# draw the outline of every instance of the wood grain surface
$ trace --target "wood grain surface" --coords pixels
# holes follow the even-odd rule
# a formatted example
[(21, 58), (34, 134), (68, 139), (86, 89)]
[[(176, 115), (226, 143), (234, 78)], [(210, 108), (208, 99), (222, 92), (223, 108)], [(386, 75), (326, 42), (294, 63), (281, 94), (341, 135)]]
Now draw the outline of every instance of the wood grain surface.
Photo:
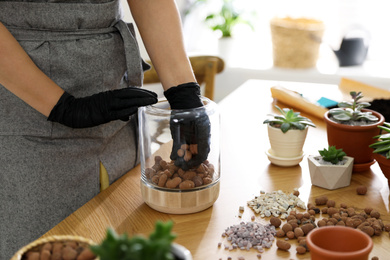
[[(305, 203), (313, 202), (316, 197), (325, 195), (330, 199), (335, 200), (337, 204), (344, 203), (361, 211), (367, 206), (377, 209), (385, 223), (390, 223), (389, 210), (389, 190), (386, 179), (382, 174), (376, 162), (367, 172), (353, 173), (351, 186), (331, 191), (311, 185), (307, 159), (308, 154), (318, 154), (318, 150), (327, 147), (327, 141), (325, 123), (319, 118), (311, 116), (301, 111), (304, 116), (309, 116), (318, 127), (309, 129), (304, 147), (305, 157), (298, 166), (284, 168), (270, 164), (265, 152), (269, 147), (267, 128), (263, 123), (268, 113), (276, 113), (275, 102), (271, 96), (270, 88), (277, 85), (292, 89), (309, 96), (318, 96), (322, 94), (337, 97), (341, 95), (339, 88), (335, 85), (249, 80), (219, 103), (221, 117), (221, 176), (219, 197), (212, 207), (198, 213), (181, 215), (160, 213), (147, 206), (143, 201), (140, 190), (140, 166), (138, 166), (56, 226), (44, 235), (79, 235), (99, 242), (105, 235), (106, 228), (110, 226), (120, 233), (139, 234), (148, 235), (154, 228), (155, 220), (174, 220), (173, 230), (178, 236), (175, 242), (183, 245), (191, 251), (195, 260), (214, 259), (237, 259), (241, 256), (247, 259), (257, 259), (257, 251), (253, 249), (248, 251), (236, 249), (229, 251), (218, 247), (218, 243), (229, 244), (229, 242), (221, 236), (225, 229), (242, 221), (249, 222), (254, 215), (255, 221), (265, 224), (269, 223), (269, 219), (260, 217), (247, 206), (247, 201), (251, 200), (262, 191), (269, 192), (280, 190), (291, 193), (295, 187), (300, 190), (300, 197)], [(310, 254), (296, 255), (297, 240), (290, 240), (292, 247), (288, 252), (278, 250), (274, 242), (271, 248), (262, 253), (262, 259), (310, 259)], [(387, 259), (390, 254), (389, 234), (384, 231), (381, 236), (373, 236), (374, 248), (369, 257), (377, 256), (381, 259)], [(357, 195), (356, 187), (360, 185), (366, 185), (369, 189), (365, 196)], [(239, 206), (245, 207), (241, 218), (239, 214)], [(282, 103), (278, 102), (279, 107), (287, 107)], [(317, 219), (323, 217), (318, 213)]]

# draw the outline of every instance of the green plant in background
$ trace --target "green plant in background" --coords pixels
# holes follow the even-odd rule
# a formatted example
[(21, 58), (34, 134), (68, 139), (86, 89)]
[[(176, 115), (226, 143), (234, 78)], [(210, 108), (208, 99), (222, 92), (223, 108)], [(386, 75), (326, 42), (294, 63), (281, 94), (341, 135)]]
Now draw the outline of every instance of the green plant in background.
[(331, 146), (327, 148), (329, 149), (324, 148), (323, 150), (319, 150), (320, 155), (322, 156), (323, 160), (330, 162), (333, 164), (336, 164), (344, 159), (344, 156), (346, 156), (346, 153), (342, 150), (344, 149), (336, 149), (336, 147), (335, 146)]
[(280, 107), (276, 106), (275, 107), (279, 110), (280, 114), (281, 115), (271, 114), (269, 115), (274, 117), (272, 119), (268, 119), (263, 122), (264, 124), (268, 124), (271, 126), (276, 127), (281, 129), (283, 133), (286, 133), (288, 130), (293, 129), (303, 130), (306, 126), (310, 126), (315, 127), (315, 125), (309, 118), (301, 116), (299, 112), (294, 112), (293, 109), (287, 108), (281, 109)]
[(136, 236), (130, 237), (126, 234), (119, 235), (111, 228), (107, 229), (107, 235), (100, 245), (91, 246), (91, 251), (102, 260), (171, 260), (175, 259), (173, 254), (171, 252), (171, 246), (172, 242), (176, 237), (176, 235), (171, 233), (173, 222), (171, 221), (165, 223), (158, 221), (155, 225), (155, 230), (150, 235), (148, 239), (142, 236)]
[(235, 26), (238, 24), (246, 24), (253, 29), (252, 23), (249, 21), (242, 18), (242, 14), (235, 9), (233, 4), (234, 0), (223, 0), (223, 4), (219, 12), (208, 15), (204, 20), (209, 23), (210, 28), (214, 31), (221, 31), (223, 37), (231, 37), (233, 28)]
[(377, 153), (384, 154), (387, 159), (390, 159), (390, 123), (386, 122), (384, 122), (384, 126), (378, 125), (380, 126), (377, 127), (386, 132), (385, 134), (381, 134), (377, 136), (373, 137), (374, 138), (378, 141), (368, 146), (374, 149), (373, 153)]
[(335, 119), (341, 121), (353, 121), (366, 120), (374, 122), (379, 119), (370, 112), (362, 112), (361, 109), (371, 106), (369, 102), (364, 102), (358, 101), (363, 97), (362, 92), (351, 91), (350, 93), (352, 100), (348, 102), (344, 101), (338, 103), (338, 108), (334, 108), (329, 110), (329, 114)]

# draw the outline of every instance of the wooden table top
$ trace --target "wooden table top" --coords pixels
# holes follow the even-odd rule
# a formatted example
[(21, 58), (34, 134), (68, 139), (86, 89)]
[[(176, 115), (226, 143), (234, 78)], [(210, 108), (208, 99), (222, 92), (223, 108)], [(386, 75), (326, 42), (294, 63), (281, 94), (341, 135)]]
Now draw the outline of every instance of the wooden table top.
[[(221, 118), (221, 188), (219, 197), (213, 206), (199, 213), (183, 215), (166, 214), (155, 211), (144, 203), (140, 191), (140, 165), (113, 184), (44, 235), (78, 235), (100, 242), (105, 235), (106, 227), (112, 227), (119, 233), (126, 232), (130, 235), (139, 234), (148, 235), (154, 228), (155, 220), (171, 220), (175, 223), (173, 230), (178, 236), (175, 241), (190, 250), (195, 260), (237, 258), (242, 256), (246, 259), (257, 259), (257, 250), (225, 250), (223, 246), (219, 248), (217, 243), (230, 244), (221, 236), (225, 229), (242, 221), (250, 222), (253, 215), (256, 221), (265, 224), (269, 223), (269, 219), (262, 218), (248, 207), (247, 203), (262, 191), (269, 192), (280, 190), (291, 193), (295, 187), (300, 191), (300, 199), (306, 203), (313, 202), (316, 197), (323, 195), (335, 200), (337, 204), (344, 203), (361, 211), (367, 206), (377, 209), (385, 223), (390, 222), (389, 211), (389, 190), (386, 179), (382, 174), (376, 162), (367, 172), (353, 173), (351, 186), (331, 191), (311, 185), (307, 159), (308, 154), (318, 154), (318, 150), (327, 147), (326, 127), (323, 120), (302, 112), (304, 116), (310, 117), (317, 127), (309, 129), (304, 147), (305, 156), (299, 166), (289, 167), (280, 167), (270, 164), (265, 152), (269, 147), (266, 125), (262, 123), (268, 113), (276, 111), (269, 87), (278, 85), (314, 96), (326, 92), (329, 97), (338, 97), (341, 91), (335, 85), (249, 80), (219, 103)], [(262, 254), (262, 259), (310, 259), (310, 254), (297, 255), (295, 249), (297, 244), (296, 240), (290, 240), (292, 247), (288, 252), (278, 250), (275, 243)], [(377, 256), (381, 259), (387, 259), (390, 253), (389, 233), (384, 232), (381, 236), (373, 237), (374, 247), (369, 257)], [(369, 189), (365, 196), (356, 195), (356, 187), (365, 184)], [(241, 218), (239, 215), (239, 206), (245, 207)], [(282, 108), (287, 106), (277, 102)], [(317, 214), (317, 219), (322, 217)]]

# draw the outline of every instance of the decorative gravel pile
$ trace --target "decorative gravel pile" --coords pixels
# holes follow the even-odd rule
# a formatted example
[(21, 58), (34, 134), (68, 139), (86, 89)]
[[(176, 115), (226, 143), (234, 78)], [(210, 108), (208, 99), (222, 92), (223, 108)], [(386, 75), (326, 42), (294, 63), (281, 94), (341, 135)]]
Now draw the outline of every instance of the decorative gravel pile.
[(270, 248), (275, 238), (276, 232), (275, 227), (270, 224), (263, 225), (263, 224), (256, 222), (242, 222), (239, 224), (228, 227), (222, 235), (222, 237), (226, 237), (229, 242), (230, 240), (231, 246), (225, 245), (225, 249), (233, 250), (238, 248), (242, 250), (249, 250), (252, 248), (256, 249), (260, 252), (263, 252), (263, 248)]
[(275, 191), (268, 193), (264, 192), (260, 192), (260, 196), (256, 196), (253, 200), (247, 202), (247, 205), (252, 208), (255, 213), (260, 214), (261, 218), (274, 216), (275, 217), (279, 217), (285, 220), (291, 211), (298, 207), (302, 209), (306, 209), (305, 202), (298, 198), (299, 194), (298, 190), (296, 190), (292, 193), (288, 194), (280, 190), (277, 191)]

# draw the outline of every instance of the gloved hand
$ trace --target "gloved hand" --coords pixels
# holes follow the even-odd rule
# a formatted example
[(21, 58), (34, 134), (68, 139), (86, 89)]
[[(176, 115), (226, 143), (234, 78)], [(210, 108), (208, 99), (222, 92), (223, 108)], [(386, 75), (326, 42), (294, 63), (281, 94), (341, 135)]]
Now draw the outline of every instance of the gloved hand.
[(130, 87), (109, 91), (101, 92), (88, 97), (76, 98), (66, 92), (62, 95), (57, 103), (52, 110), (48, 118), (49, 121), (57, 122), (72, 128), (84, 128), (96, 126), (115, 120), (119, 119), (123, 121), (128, 121), (130, 116), (138, 111), (138, 107), (150, 105), (157, 102), (157, 94), (151, 91), (134, 87)]
[[(170, 158), (175, 161), (175, 165), (185, 170), (198, 167), (202, 162), (206, 160), (210, 151), (210, 121), (208, 116), (206, 113), (200, 98), (200, 88), (198, 84), (194, 82), (192, 82), (172, 87), (163, 93), (170, 104), (172, 111), (170, 121), (170, 128), (173, 141), (173, 146)], [(196, 108), (190, 113), (185, 113), (183, 109), (191, 109)]]

